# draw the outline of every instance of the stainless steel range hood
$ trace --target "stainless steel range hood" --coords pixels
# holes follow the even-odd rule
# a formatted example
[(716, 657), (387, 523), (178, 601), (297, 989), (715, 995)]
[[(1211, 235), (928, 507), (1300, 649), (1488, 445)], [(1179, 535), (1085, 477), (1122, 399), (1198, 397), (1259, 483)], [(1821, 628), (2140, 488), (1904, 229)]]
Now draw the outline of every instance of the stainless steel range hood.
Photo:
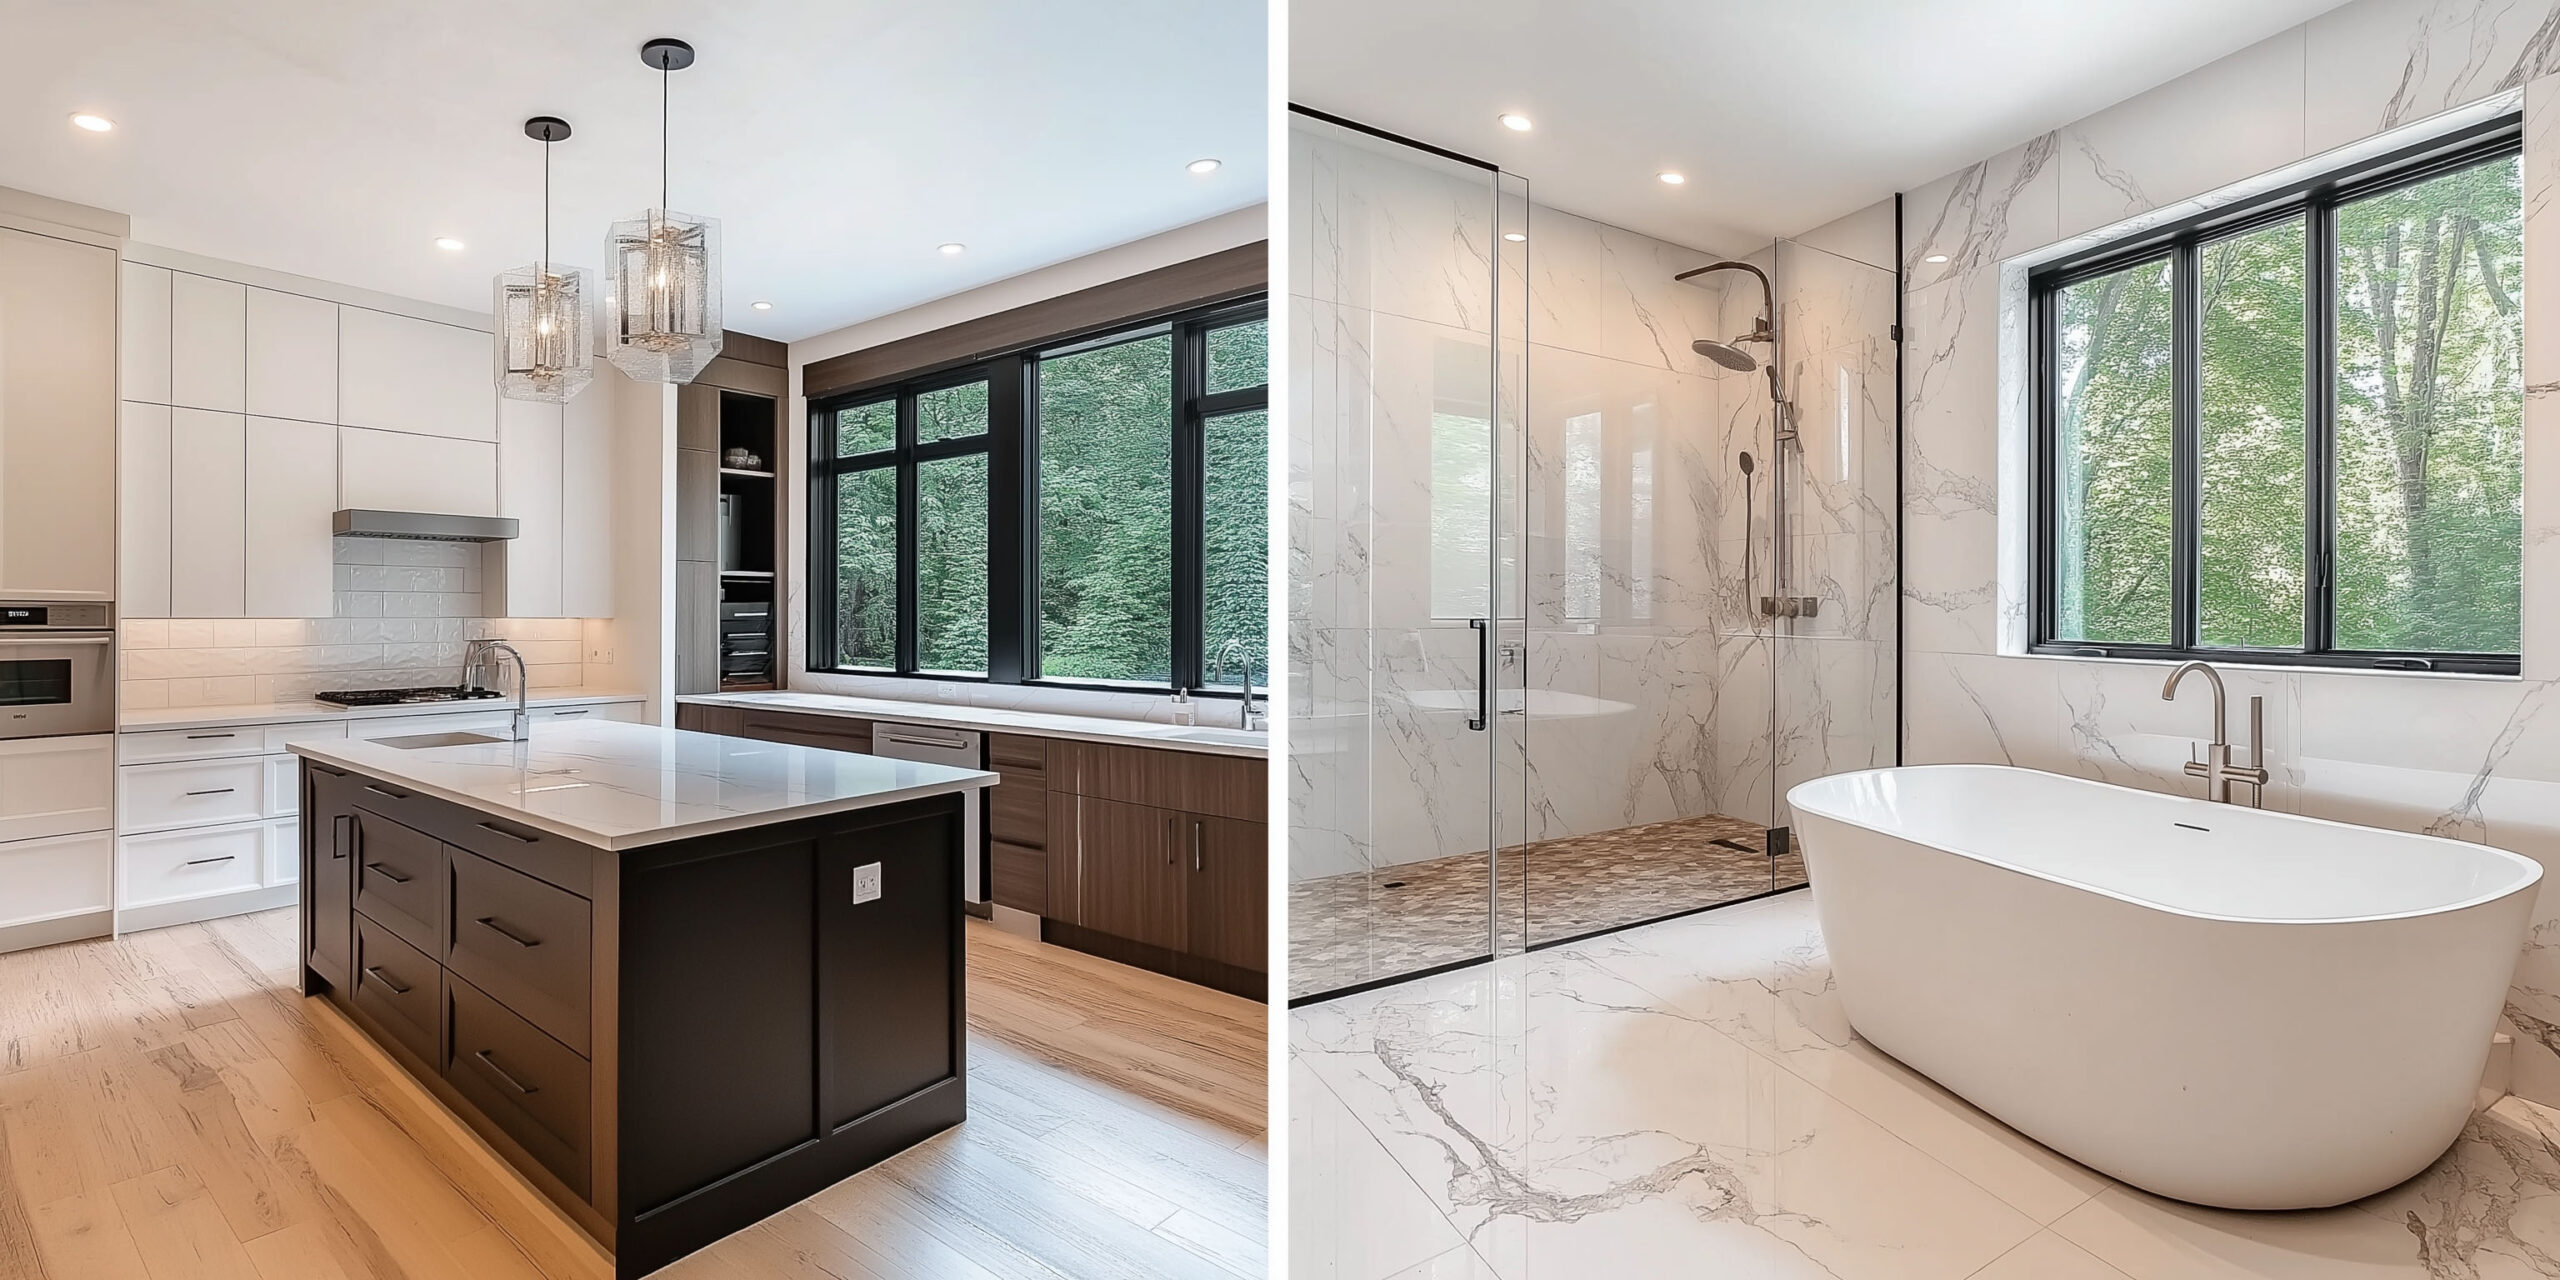
[(334, 536), (481, 543), (510, 540), (518, 537), (519, 523), (515, 518), (469, 516), (367, 509), (340, 509), (333, 514)]

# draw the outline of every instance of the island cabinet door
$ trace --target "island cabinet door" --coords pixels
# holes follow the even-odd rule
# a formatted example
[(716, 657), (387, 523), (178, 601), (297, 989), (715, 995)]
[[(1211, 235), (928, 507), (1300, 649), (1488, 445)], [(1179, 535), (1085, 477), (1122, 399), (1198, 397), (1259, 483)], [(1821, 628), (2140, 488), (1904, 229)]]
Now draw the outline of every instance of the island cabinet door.
[(1183, 952), (1189, 948), (1190, 831), (1186, 815), (1154, 807), (1086, 796), (1080, 799), (1077, 817), (1076, 924), (1123, 939)]
[(352, 983), (354, 951), (352, 932), (353, 863), (356, 780), (349, 774), (305, 761), (301, 828), (307, 968), (333, 985), (343, 987)]
[[(902, 806), (892, 821), (835, 833), (818, 843), (818, 999), (821, 1032), (820, 1115), (833, 1130), (959, 1074), (960, 880), (956, 851), (963, 832), (956, 809)], [(877, 873), (876, 897), (869, 881)]]

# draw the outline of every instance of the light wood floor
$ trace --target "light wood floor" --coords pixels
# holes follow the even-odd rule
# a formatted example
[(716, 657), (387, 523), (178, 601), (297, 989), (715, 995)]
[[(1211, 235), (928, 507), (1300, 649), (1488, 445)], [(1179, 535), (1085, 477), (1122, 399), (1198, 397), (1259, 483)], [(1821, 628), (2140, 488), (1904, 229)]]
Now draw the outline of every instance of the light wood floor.
[[(326, 1005), (298, 997), (293, 912), (285, 910), (0, 956), (0, 1277), (54, 1280), (396, 1280), (606, 1277), (604, 1256)], [(907, 1280), (911, 1277), (1260, 1277), (1266, 1272), (1265, 1006), (971, 925), (969, 1121), (659, 1273), (688, 1280)]]

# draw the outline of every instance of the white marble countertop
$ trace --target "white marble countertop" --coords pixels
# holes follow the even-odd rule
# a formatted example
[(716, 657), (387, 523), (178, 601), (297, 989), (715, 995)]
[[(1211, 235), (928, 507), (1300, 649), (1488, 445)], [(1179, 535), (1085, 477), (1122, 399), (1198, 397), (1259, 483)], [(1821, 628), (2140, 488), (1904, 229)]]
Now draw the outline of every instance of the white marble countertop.
[[(779, 691), (679, 696), (678, 703), (738, 707), (967, 728), (1025, 735), (1154, 747), (1262, 759), (1268, 757), (1268, 733), (1205, 725), (1189, 726), (1102, 717), (1055, 714), (949, 703), (925, 703), (828, 694)], [(1232, 703), (1214, 701), (1198, 704), (1203, 711), (1215, 707), (1233, 711)]]
[(592, 846), (616, 850), (981, 788), (996, 783), (996, 774), (872, 756), (618, 722), (536, 723), (528, 740), (407, 749), (389, 744), (400, 739), (306, 741), (291, 744), (295, 754), (348, 769)]
[[(131, 732), (262, 724), (438, 715), (513, 709), (512, 697), (443, 703), (404, 704), (378, 707), (344, 708), (314, 701), (210, 705), (122, 710), (118, 716), (118, 731)], [(538, 691), (528, 700), (533, 708), (643, 701), (643, 694), (581, 689), (561, 689), (548, 692)]]

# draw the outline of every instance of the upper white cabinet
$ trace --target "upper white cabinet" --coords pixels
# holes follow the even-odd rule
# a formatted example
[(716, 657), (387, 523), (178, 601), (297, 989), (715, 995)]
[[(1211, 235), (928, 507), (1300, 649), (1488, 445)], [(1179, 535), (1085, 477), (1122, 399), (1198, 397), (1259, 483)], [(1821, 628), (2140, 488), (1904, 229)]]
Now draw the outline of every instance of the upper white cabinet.
[(259, 288), (248, 288), (246, 302), (245, 361), (245, 408), (252, 416), (322, 423), (338, 422), (339, 306), (328, 301)]
[(561, 617), (613, 617), (613, 440), (614, 394), (626, 385), (617, 372), (602, 368), (589, 387), (562, 407), (562, 467), (561, 506), (562, 582)]
[(117, 299), (119, 290), (117, 254), (105, 247), (0, 228), (0, 594), (110, 599), (116, 586)]
[(172, 409), (167, 405), (128, 401), (122, 404), (118, 461), (121, 520), (119, 614), (125, 617), (167, 617), (171, 614), (172, 526)]
[(247, 419), (245, 438), (245, 610), (252, 617), (328, 617), (334, 613), (334, 555), (332, 516), (337, 504), (338, 430), (328, 424), (259, 417)]
[(345, 425), (483, 441), (496, 440), (493, 338), (484, 332), (353, 307), (341, 308), (339, 347), (340, 422)]
[(245, 479), (246, 463), (245, 420), (242, 415), (178, 407), (171, 415), (171, 617), (245, 617)]
[(164, 268), (129, 261), (122, 264), (122, 286), (120, 315), (121, 399), (164, 405), (170, 403), (172, 319), (171, 312), (172, 272)]
[(504, 545), (503, 560), (484, 556), (484, 567), (500, 567), (498, 574), (484, 573), (484, 598), (489, 611), (507, 617), (562, 616), (562, 405), (506, 400), (500, 401), (499, 477), (500, 514), (518, 520), (518, 535)]
[(171, 285), (170, 402), (176, 406), (237, 413), (244, 410), (245, 320), (246, 289), (242, 284), (173, 271)]
[(386, 431), (345, 428), (340, 431), (339, 480), (340, 501), (345, 507), (491, 517), (497, 514), (496, 444)]

